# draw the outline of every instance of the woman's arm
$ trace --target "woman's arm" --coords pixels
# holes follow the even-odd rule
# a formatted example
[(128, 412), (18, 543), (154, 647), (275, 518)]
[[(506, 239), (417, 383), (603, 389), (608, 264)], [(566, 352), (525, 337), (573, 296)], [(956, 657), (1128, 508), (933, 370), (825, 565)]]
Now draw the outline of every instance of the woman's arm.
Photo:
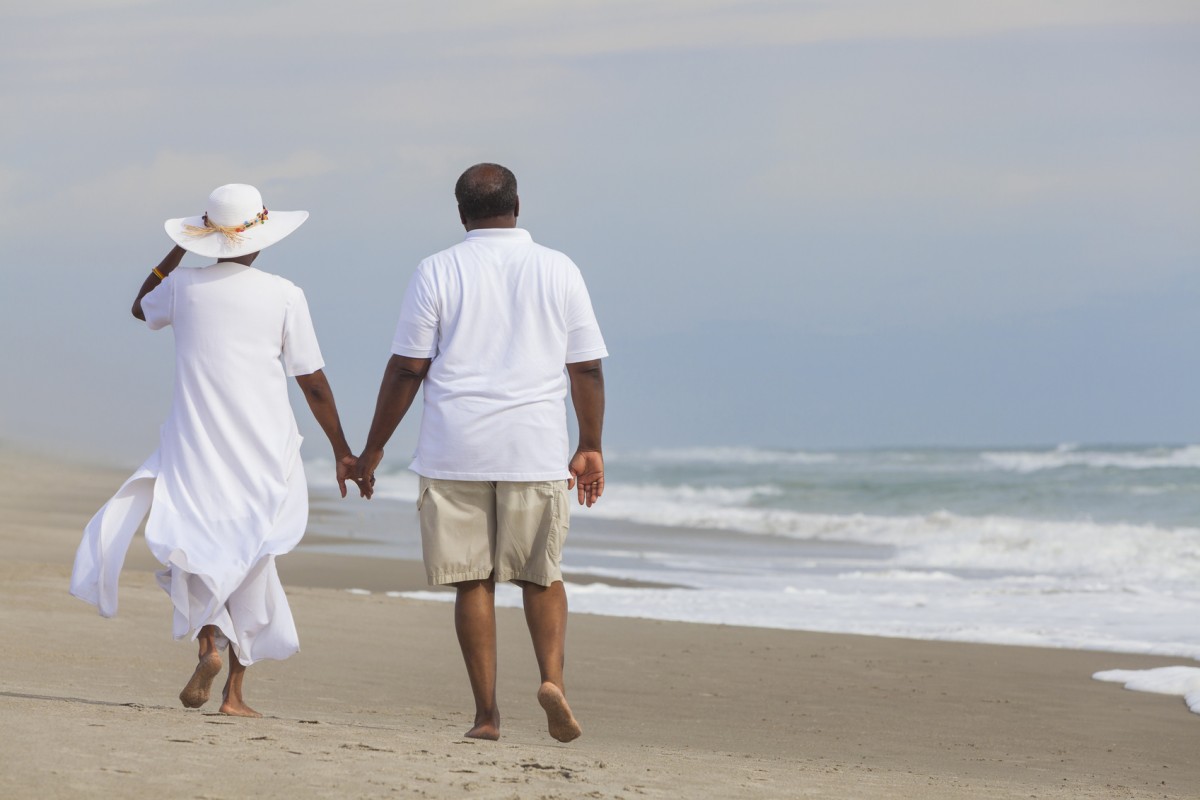
[(344, 434), (330, 385), (322, 370), (318, 370), (310, 374), (296, 376), (296, 380), (301, 389), (316, 420), (326, 435), (333, 449), (336, 469), (336, 477), (342, 497), (346, 497), (347, 492), (345, 482), (356, 460), (353, 456)]
[(146, 279), (140, 288), (132, 307), (132, 315), (140, 320), (146, 320), (141, 305), (142, 298), (151, 291), (180, 264), (185, 251), (182, 247), (176, 245), (162, 260)]

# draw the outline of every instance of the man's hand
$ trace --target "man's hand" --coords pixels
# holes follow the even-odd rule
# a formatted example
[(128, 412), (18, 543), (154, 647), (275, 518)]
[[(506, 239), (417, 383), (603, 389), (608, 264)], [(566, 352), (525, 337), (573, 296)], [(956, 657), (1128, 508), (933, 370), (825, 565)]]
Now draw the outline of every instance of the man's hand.
[(360, 492), (360, 496), (367, 499), (371, 498), (373, 494), (375, 481), (374, 472), (383, 458), (383, 450), (365, 451), (357, 458), (350, 475)]
[(602, 496), (604, 488), (604, 470), (602, 453), (598, 450), (577, 450), (569, 464), (569, 470), (572, 476), (568, 483), (568, 489), (577, 488), (579, 504), (591, 507)]

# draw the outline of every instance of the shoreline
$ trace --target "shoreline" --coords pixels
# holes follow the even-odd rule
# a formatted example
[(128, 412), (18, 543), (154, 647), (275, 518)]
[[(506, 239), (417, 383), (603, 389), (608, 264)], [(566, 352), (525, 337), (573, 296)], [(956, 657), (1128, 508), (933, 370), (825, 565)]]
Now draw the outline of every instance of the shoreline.
[[(420, 530), (411, 501), (383, 497), (366, 502), (354, 496), (353, 489), (345, 500), (329, 489), (310, 487), (310, 515), (308, 529), (298, 547), (277, 561), (284, 586), (345, 590), (362, 590), (385, 595), (389, 593), (452, 592), (452, 588), (427, 584), (420, 555)], [(1116, 655), (1142, 655), (1196, 664), (1198, 660), (1186, 655), (1100, 647), (911, 636), (882, 633), (736, 623), (572, 610), (572, 614), (589, 614), (617, 619), (641, 619), (665, 622), (901, 640), (1074, 651)], [(134, 469), (64, 458), (51, 460), (0, 440), (0, 470), (19, 459), (56, 475), (64, 472), (85, 476), (91, 503), (80, 500), (71, 504), (68, 510), (80, 515), (79, 529)], [(675, 527), (597, 517), (572, 518), (572, 529), (631, 538), (668, 531), (676, 535), (683, 532), (701, 542), (725, 537), (728, 532), (717, 529)], [(702, 592), (707, 590), (683, 584), (624, 577), (599, 572), (576, 571), (564, 564), (564, 582), (580, 586), (602, 585), (620, 589), (660, 589)], [(818, 554), (869, 552), (889, 549), (883, 545), (836, 540), (799, 543)], [(124, 569), (154, 572), (162, 568), (144, 546), (140, 528), (128, 552)], [(377, 535), (381, 527), (397, 528), (411, 543), (411, 555), (397, 556), (395, 543)], [(334, 524), (342, 533), (328, 532)]]
[(213, 769), (224, 763), (218, 796), (381, 796), (395, 791), (437, 798), (697, 796), (864, 798), (1188, 798), (1200, 793), (1200, 723), (1178, 697), (1131, 692), (1090, 678), (1097, 670), (1166, 667), (1178, 659), (1091, 651), (940, 642), (572, 614), (568, 634), (567, 692), (585, 736), (566, 747), (549, 739), (536, 701), (537, 674), (520, 610), (498, 608), (502, 740), (485, 744), (460, 738), (470, 723), (470, 696), (446, 603), (348, 593), (340, 582), (370, 583), (372, 570), (398, 581), (400, 570), (425, 583), (420, 564), (296, 551), (279, 560), (303, 646), (291, 660), (254, 665), (247, 676), (247, 698), (266, 719), (236, 720), (180, 708), (175, 696), (194, 665), (194, 645), (170, 641), (170, 602), (155, 584), (146, 547), (135, 541), (121, 583), (119, 616), (108, 621), (67, 593), (67, 576), (83, 524), (126, 476), (125, 471), (61, 463), (0, 452), (0, 617), (11, 642), (10, 664), (0, 676), (0, 704), (8, 728), (0, 757), (0, 795), (13, 798), (84, 797), (103, 792), (140, 799), (179, 793), (179, 786), (211, 783)]

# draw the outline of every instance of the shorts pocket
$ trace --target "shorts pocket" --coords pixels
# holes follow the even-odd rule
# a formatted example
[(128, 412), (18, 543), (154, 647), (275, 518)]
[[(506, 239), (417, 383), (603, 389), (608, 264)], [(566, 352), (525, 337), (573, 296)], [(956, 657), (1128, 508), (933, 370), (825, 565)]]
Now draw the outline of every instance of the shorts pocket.
[(558, 563), (561, 559), (562, 550), (568, 527), (569, 506), (564, 481), (561, 485), (553, 486), (549, 502), (551, 511), (547, 539), (547, 552), (553, 562)]

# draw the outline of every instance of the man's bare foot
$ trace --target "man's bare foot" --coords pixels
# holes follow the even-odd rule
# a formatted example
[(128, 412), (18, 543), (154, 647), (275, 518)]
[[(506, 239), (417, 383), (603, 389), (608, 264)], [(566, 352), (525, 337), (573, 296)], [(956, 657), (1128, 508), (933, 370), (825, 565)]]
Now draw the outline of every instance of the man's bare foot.
[(221, 671), (222, 663), (219, 651), (213, 650), (200, 658), (192, 676), (178, 697), (186, 708), (198, 708), (204, 705), (209, 699), (212, 682)]
[(549, 733), (555, 739), (561, 742), (569, 742), (579, 737), (582, 732), (581, 727), (573, 715), (561, 690), (554, 684), (548, 681), (542, 684), (537, 694), (538, 701), (546, 713)]
[(246, 717), (251, 718), (261, 718), (262, 714), (251, 708), (242, 701), (229, 697), (225, 697), (219, 710), (220, 713), (225, 715)]
[(500, 725), (498, 716), (481, 719), (477, 717), (476, 721), (473, 727), (463, 735), (468, 738), (488, 740), (494, 741), (500, 739), (500, 734), (499, 729)]
[(476, 725), (464, 734), (464, 737), (485, 740), (498, 740), (500, 736), (498, 728), (489, 722)]

